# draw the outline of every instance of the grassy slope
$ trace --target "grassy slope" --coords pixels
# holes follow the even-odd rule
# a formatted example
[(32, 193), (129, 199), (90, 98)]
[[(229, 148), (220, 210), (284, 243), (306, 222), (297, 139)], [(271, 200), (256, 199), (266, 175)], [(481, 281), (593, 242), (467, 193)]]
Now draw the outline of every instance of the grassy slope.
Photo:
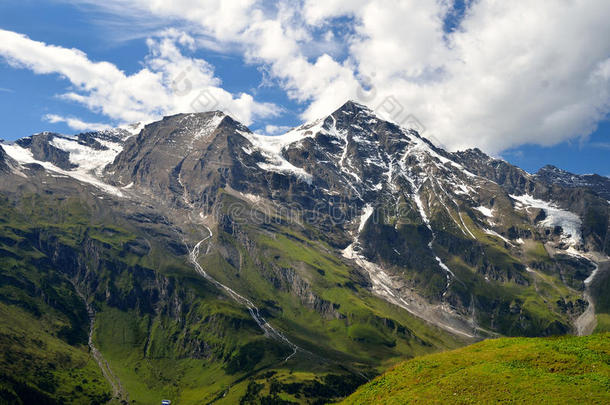
[[(176, 322), (167, 319), (157, 318), (148, 323), (148, 319), (107, 306), (99, 315), (95, 336), (100, 348), (129, 393), (130, 397), (136, 404), (147, 404), (156, 402), (161, 398), (172, 398), (174, 403), (185, 404), (208, 402), (234, 382), (241, 373), (228, 373), (225, 362), (215, 354), (207, 358), (189, 358), (178, 355), (174, 347), (176, 335), (182, 332)], [(254, 331), (245, 328), (243, 334), (255, 332), (250, 336), (240, 336), (238, 331), (233, 331), (232, 335), (227, 337), (226, 347), (239, 347), (249, 342), (267, 342)], [(258, 366), (271, 363), (278, 360), (273, 350), (269, 350), (267, 358), (260, 361)], [(213, 338), (214, 330), (206, 331), (206, 337)], [(227, 349), (227, 357), (232, 355), (231, 349)], [(198, 333), (192, 327), (188, 333)], [(226, 331), (223, 326), (218, 332)]]
[[(351, 282), (349, 268), (309, 240), (277, 235), (277, 239), (254, 236), (264, 254), (260, 259), (268, 265), (272, 262), (287, 267), (297, 264), (304, 277), (314, 276), (315, 293), (339, 305), (345, 319), (326, 319), (312, 309), (305, 309), (300, 301), (288, 292), (276, 290), (261, 278), (257, 264), (248, 261), (241, 276), (251, 285), (240, 290), (259, 301), (274, 301), (282, 307), (282, 313), (274, 313), (274, 304), (261, 304), (266, 317), (283, 330), (293, 331), (291, 338), (324, 356), (314, 356), (301, 353), (284, 363), (288, 348), (264, 337), (244, 308), (236, 304), (195, 274), (184, 258), (171, 255), (153, 239), (149, 239), (151, 251), (142, 257), (126, 248), (142, 238), (138, 230), (116, 218), (111, 221), (84, 201), (31, 195), (22, 197), (16, 206), (5, 198), (0, 203), (0, 256), (2, 260), (0, 294), (2, 326), (15, 324), (14, 328), (1, 327), (0, 354), (14, 365), (3, 369), (22, 377), (24, 385), (34, 387), (50, 403), (59, 403), (68, 398), (75, 403), (94, 403), (108, 396), (109, 388), (88, 352), (86, 344), (88, 322), (85, 306), (64, 273), (71, 265), (54, 267), (48, 252), (39, 250), (38, 245), (61, 246), (64, 252), (80, 252), (98, 279), (88, 301), (97, 310), (94, 340), (134, 404), (147, 404), (168, 396), (177, 404), (199, 403), (219, 398), (217, 403), (256, 402), (281, 398), (297, 402), (339, 399), (364, 381), (341, 366), (376, 374), (400, 359), (456, 346), (457, 342), (443, 333), (436, 334), (427, 325), (373, 296), (361, 287), (344, 288), (343, 284)], [(157, 285), (167, 290), (178, 289), (185, 311), (177, 318), (169, 312), (174, 305), (172, 300), (155, 303), (153, 309), (146, 309), (149, 291)], [(20, 382), (11, 380), (8, 373), (0, 380), (5, 398), (14, 398)], [(202, 260), (216, 272), (231, 269), (220, 255), (210, 255)], [(48, 373), (55, 375), (53, 385), (45, 384)], [(88, 258), (83, 246), (94, 250), (95, 257)], [(19, 330), (14, 318), (27, 319)], [(27, 336), (37, 336), (44, 344), (31, 340)], [(200, 347), (199, 356), (191, 354)]]
[(491, 403), (536, 403), (540, 404), (565, 403), (610, 403), (610, 334), (605, 333), (586, 337), (523, 338), (506, 338), (486, 341), (457, 350), (425, 356), (404, 362), (361, 388), (342, 403), (349, 404), (461, 403), (466, 404)]
[[(358, 384), (353, 375), (342, 370), (340, 364), (374, 374), (402, 359), (456, 346), (460, 343), (371, 294), (355, 280), (348, 266), (332, 254), (332, 249), (318, 239), (286, 226), (276, 224), (273, 232), (245, 226), (243, 230), (259, 249), (254, 257), (228, 234), (220, 232), (216, 243), (233, 244), (243, 261), (239, 271), (218, 253), (201, 258), (202, 265), (215, 276), (257, 302), (268, 320), (284, 331), (290, 331), (289, 337), (298, 344), (322, 354), (322, 358), (301, 354), (287, 363), (283, 362), (286, 348), (269, 342), (252, 323), (246, 311), (229, 300), (196, 275), (184, 259), (171, 256), (153, 242), (152, 251), (145, 256), (134, 255), (123, 248), (125, 243), (135, 241), (137, 237), (127, 224), (114, 223), (110, 227), (103, 218), (93, 219), (87, 207), (77, 201), (52, 202), (26, 199), (19, 205), (21, 212), (10, 211), (4, 217), (2, 254), (13, 259), (15, 270), (28, 279), (39, 277), (39, 271), (24, 265), (22, 257), (45, 262), (44, 254), (33, 249), (22, 250), (24, 236), (41, 227), (45, 233), (58, 235), (66, 246), (79, 247), (84, 235), (104, 246), (111, 261), (97, 270), (102, 280), (94, 304), (97, 308), (95, 341), (135, 403), (146, 404), (168, 396), (181, 405), (220, 398), (219, 403), (235, 403), (244, 398), (254, 403), (277, 398), (298, 402), (341, 397)], [(100, 302), (108, 284), (116, 297), (127, 296), (142, 284), (136, 275), (148, 271), (165, 276), (183, 288), (189, 308), (182, 318), (123, 309)], [(334, 305), (342, 317), (327, 316), (303, 305), (299, 298), (283, 288), (273, 287), (270, 276), (279, 268), (292, 269), (310, 284), (313, 294)], [(53, 272), (58, 296), (75, 298), (68, 284)], [(62, 337), (55, 333), (55, 338), (61, 339), (75, 328), (61, 311), (57, 311)], [(194, 337), (210, 346), (196, 359), (189, 355)], [(6, 305), (30, 305), (31, 298), (21, 298)], [(99, 392), (108, 392), (101, 382)]]
[(31, 232), (26, 215), (12, 209), (5, 200), (0, 200), (0, 404), (38, 403), (43, 404), (61, 403), (88, 404), (105, 403), (110, 397), (111, 391), (96, 362), (89, 354), (87, 343), (88, 318), (85, 306), (69, 282), (44, 260), (45, 256), (32, 246), (28, 238)]
[[(100, 281), (98, 299), (90, 302), (98, 310), (96, 325), (95, 341), (135, 403), (148, 404), (167, 394), (177, 398), (194, 386), (198, 387), (198, 399), (214, 394), (215, 385), (207, 383), (201, 375), (212, 373), (219, 381), (236, 379), (240, 375), (226, 373), (225, 367), (232, 355), (249, 342), (265, 340), (245, 310), (221, 297), (215, 289), (196, 276), (182, 258), (173, 257), (155, 248), (145, 256), (134, 255), (124, 248), (126, 242), (135, 240), (137, 236), (128, 230), (99, 218), (95, 219), (90, 207), (76, 199), (57, 200), (31, 195), (23, 198), (16, 207), (6, 199), (0, 201), (0, 341), (0, 403), (19, 403), (17, 397), (28, 403), (105, 403), (112, 392), (87, 348), (88, 319), (85, 306), (64, 272), (75, 270), (55, 267), (48, 256), (35, 245), (57, 239), (66, 251), (81, 251), (85, 239), (99, 248), (99, 254), (91, 268), (95, 268)], [(142, 287), (142, 283), (154, 282), (154, 278), (141, 278), (143, 274), (154, 274), (153, 269), (171, 279), (179, 279), (186, 296), (197, 297), (188, 303), (192, 309), (187, 329), (180, 321), (163, 314), (156, 316), (132, 309), (106, 305), (98, 300), (111, 290), (116, 304)], [(192, 347), (177, 347), (196, 339), (206, 342), (207, 358), (194, 360), (183, 353)], [(133, 296), (138, 300), (147, 300), (143, 292)], [(148, 351), (140, 350), (147, 341)], [(192, 336), (184, 337), (185, 330)], [(235, 328), (244, 330), (240, 335)]]
[[(454, 337), (427, 324), (419, 319), (375, 296), (355, 282), (348, 266), (334, 255), (332, 249), (325, 243), (307, 236), (296, 227), (285, 226), (277, 222), (268, 225), (265, 231), (256, 226), (242, 224), (241, 231), (256, 243), (257, 250), (255, 255), (233, 242), (231, 235), (220, 232), (218, 243), (233, 244), (240, 254), (242, 268), (236, 269), (219, 255), (211, 255), (202, 259), (202, 264), (214, 277), (245, 295), (256, 299), (270, 321), (301, 346), (315, 351), (330, 359), (343, 362), (348, 361), (354, 365), (376, 366), (379, 371), (404, 358), (428, 353), (445, 348), (457, 347), (460, 343)], [(293, 269), (300, 279), (306, 280), (313, 294), (334, 305), (336, 315), (320, 314), (287, 290), (290, 285), (273, 286), (272, 281), (278, 279), (278, 269)]]
[(105, 403), (111, 396), (110, 388), (103, 376), (95, 360), (90, 356), (86, 345), (71, 345), (57, 337), (54, 330), (61, 317), (57, 317), (51, 312), (38, 318), (16, 307), (0, 303), (0, 322), (3, 326), (0, 335), (0, 404), (43, 403), (100, 404)]

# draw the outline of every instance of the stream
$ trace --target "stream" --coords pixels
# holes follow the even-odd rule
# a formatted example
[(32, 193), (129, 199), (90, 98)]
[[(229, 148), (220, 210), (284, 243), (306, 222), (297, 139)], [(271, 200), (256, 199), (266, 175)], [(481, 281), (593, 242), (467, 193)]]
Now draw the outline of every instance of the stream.
[[(207, 273), (198, 262), (201, 245), (214, 236), (209, 227), (204, 226), (210, 234), (201, 240), (191, 249), (189, 249), (189, 260), (199, 274), (207, 280), (228, 294), (233, 300), (247, 308), (251, 316), (266, 335), (289, 346), (294, 351), (283, 361), (287, 361), (295, 355), (300, 350), (305, 351), (290, 341), (279, 331), (274, 328), (261, 316), (258, 308), (248, 299), (227, 286), (219, 282)], [(206, 255), (209, 250), (209, 244), (205, 253)]]

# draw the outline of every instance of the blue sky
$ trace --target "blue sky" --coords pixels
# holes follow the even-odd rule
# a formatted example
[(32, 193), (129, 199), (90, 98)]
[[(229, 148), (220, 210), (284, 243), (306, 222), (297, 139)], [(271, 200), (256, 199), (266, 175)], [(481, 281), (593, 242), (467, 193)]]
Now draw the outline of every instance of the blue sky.
[[(308, 10), (303, 4), (303, 12), (285, 17), (276, 10), (268, 21), (291, 25), (297, 32), (291, 32), (283, 25), (285, 38), (263, 39), (265, 32), (258, 27), (244, 25), (247, 35), (240, 31), (226, 33), (216, 26), (176, 13), (134, 9), (120, 1), (110, 1), (112, 7), (100, 8), (86, 1), (56, 1), (8, 0), (0, 3), (0, 29), (25, 35), (27, 40), (84, 52), (90, 62), (108, 62), (129, 77), (146, 68), (171, 80), (175, 72), (167, 67), (155, 72), (156, 58), (166, 61), (174, 57), (163, 54), (163, 39), (174, 41), (182, 63), (206, 64), (213, 72), (202, 75), (201, 82), (223, 92), (227, 108), (240, 113), (255, 131), (271, 132), (274, 127), (292, 127), (312, 118), (330, 113), (343, 99), (356, 98), (350, 86), (370, 80), (379, 94), (394, 96), (406, 109), (413, 112), (436, 136), (453, 149), (476, 146), (532, 172), (549, 163), (576, 173), (597, 173), (610, 176), (610, 124), (608, 120), (608, 92), (604, 81), (588, 94), (576, 94), (580, 99), (574, 125), (548, 126), (559, 112), (570, 110), (570, 93), (564, 104), (554, 101), (561, 92), (575, 91), (579, 86), (558, 87), (540, 102), (541, 122), (532, 122), (530, 112), (513, 106), (510, 99), (523, 96), (506, 90), (487, 103), (478, 102), (497, 88), (473, 89), (472, 102), (478, 109), (464, 110), (467, 103), (438, 95), (461, 91), (465, 99), (468, 86), (452, 78), (464, 73), (454, 70), (452, 51), (473, 37), (485, 42), (484, 10), (468, 10), (468, 0), (458, 0), (445, 12), (441, 27), (444, 42), (431, 45), (442, 47), (444, 60), (428, 59), (427, 49), (417, 50), (422, 42), (433, 41), (435, 33), (425, 24), (394, 44), (388, 34), (367, 26), (366, 22), (378, 14), (369, 14), (364, 3), (359, 10)], [(43, 63), (11, 51), (11, 58), (4, 57), (0, 48), (0, 115), (3, 123), (0, 138), (11, 140), (45, 130), (67, 133), (80, 132), (65, 122), (49, 122), (48, 115), (75, 118), (86, 123), (117, 125), (126, 122), (130, 116), (106, 108), (102, 103), (112, 103), (114, 94), (101, 100), (95, 93), (90, 104), (61, 97), (65, 93), (91, 94), (58, 67), (42, 75), (28, 64)], [(521, 81), (562, 83), (562, 77), (548, 78), (533, 68), (519, 73)], [(610, 56), (606, 47), (591, 56), (592, 66)], [(383, 55), (383, 46), (388, 47), (388, 61), (376, 66), (371, 61)], [(493, 76), (488, 81), (514, 80), (515, 72)], [(311, 75), (293, 69), (293, 60), (311, 68)], [(480, 56), (473, 68), (487, 72), (486, 59)], [(162, 108), (163, 113), (188, 104), (178, 101)], [(184, 33), (195, 45), (180, 42), (175, 32)], [(392, 65), (402, 50), (411, 57)], [(244, 92), (253, 100), (242, 103), (236, 100)], [(264, 41), (278, 41), (279, 52)], [(499, 106), (487, 111), (479, 111), (486, 104)], [(532, 111), (540, 108), (532, 94)], [(382, 106), (380, 95), (370, 103)], [(375, 35), (385, 39), (382, 44), (373, 41)], [(448, 116), (460, 107), (453, 122)], [(281, 47), (292, 49), (284, 58)], [(260, 10), (277, 7), (262, 3)], [(583, 24), (590, 24), (583, 9)], [(472, 55), (472, 50), (463, 49), (463, 55)], [(417, 98), (413, 98), (410, 89), (417, 89)], [(608, 42), (603, 33), (597, 33), (602, 41)], [(149, 38), (155, 39), (157, 46), (146, 42)], [(405, 18), (412, 14), (405, 7)], [(161, 33), (173, 28), (174, 34)], [(419, 25), (421, 17), (410, 26)], [(153, 104), (151, 111), (161, 108)]]

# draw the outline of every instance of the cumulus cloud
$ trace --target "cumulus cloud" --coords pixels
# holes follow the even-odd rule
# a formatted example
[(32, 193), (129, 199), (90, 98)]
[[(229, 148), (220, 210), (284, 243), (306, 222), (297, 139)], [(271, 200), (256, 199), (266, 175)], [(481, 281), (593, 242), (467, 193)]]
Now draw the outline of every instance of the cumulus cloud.
[(213, 67), (204, 60), (185, 56), (183, 50), (194, 49), (195, 40), (185, 33), (170, 29), (148, 40), (149, 53), (141, 70), (131, 75), (127, 75), (112, 63), (91, 61), (83, 51), (46, 44), (11, 31), (0, 30), (0, 54), (14, 67), (29, 69), (38, 74), (59, 74), (69, 81), (75, 89), (60, 96), (65, 99), (79, 103), (114, 120), (125, 122), (147, 122), (168, 114), (219, 109), (227, 111), (245, 123), (251, 123), (255, 117), (269, 117), (277, 114), (281, 109), (271, 103), (256, 102), (251, 95), (244, 93), (235, 96), (222, 88), (220, 79), (214, 76)]
[[(241, 53), (246, 63), (265, 66), (265, 71), (291, 98), (305, 106), (301, 118), (309, 120), (325, 115), (348, 99), (355, 99), (369, 105), (386, 117), (407, 125), (414, 123), (449, 149), (456, 149), (477, 146), (491, 153), (528, 143), (547, 145), (590, 134), (610, 112), (610, 45), (609, 2), (605, 0), (551, 0), (543, 2), (509, 2), (498, 0), (466, 1), (468, 8), (455, 28), (446, 33), (446, 17), (455, 15), (454, 0), (310, 0), (269, 2), (261, 0), (178, 0), (171, 3), (159, 0), (110, 0), (96, 5), (92, 0), (73, 0), (74, 3), (87, 3), (119, 15), (139, 16), (144, 21), (151, 17), (186, 23), (194, 40), (189, 46), (222, 48)], [(150, 45), (152, 54), (141, 77), (131, 80), (133, 88), (151, 79), (162, 88), (168, 88), (167, 78), (192, 65), (202, 75), (197, 80), (204, 86), (211, 86), (235, 111), (248, 110), (251, 116), (268, 116), (278, 111), (271, 106), (255, 102), (246, 94), (236, 98), (223, 93), (205, 62), (183, 57), (173, 37), (153, 39)], [(170, 67), (175, 60), (182, 68)]]
[[(472, 3), (458, 30), (449, 35), (443, 31), (443, 19), (448, 10), (446, 3), (425, 1), (393, 2), (393, 7), (378, 7), (385, 2), (370, 1), (351, 9), (340, 1), (330, 2), (325, 11), (317, 9), (311, 23), (349, 14), (356, 18), (355, 33), (350, 42), (350, 54), (357, 71), (365, 77), (374, 90), (367, 101), (401, 121), (412, 115), (424, 124), (430, 134), (452, 149), (478, 146), (492, 153), (526, 143), (551, 145), (570, 138), (590, 134), (609, 111), (608, 58), (610, 54), (610, 42), (600, 39), (610, 37), (610, 27), (604, 21), (610, 10), (610, 3), (602, 1), (564, 1), (527, 3), (480, 0)], [(338, 104), (350, 91), (316, 99), (305, 113)]]

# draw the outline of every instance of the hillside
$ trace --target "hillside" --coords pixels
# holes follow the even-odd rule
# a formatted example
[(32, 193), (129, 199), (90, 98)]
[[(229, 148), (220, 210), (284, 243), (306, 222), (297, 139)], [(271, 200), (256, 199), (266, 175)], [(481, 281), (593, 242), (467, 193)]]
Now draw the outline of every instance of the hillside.
[(0, 145), (0, 323), (0, 358), (0, 399), (10, 403), (103, 403), (107, 398), (145, 405), (168, 397), (174, 404), (290, 402), (323, 403), (340, 400), (368, 380), (405, 359), (458, 348), (489, 337), (588, 334), (606, 327), (609, 204), (601, 195), (606, 183), (573, 180), (565, 172), (560, 176), (533, 175), (477, 150), (452, 153), (436, 147), (414, 130), (385, 121), (365, 106), (349, 101), (331, 114), (275, 137), (259, 135), (221, 111), (173, 115), (134, 130), (118, 129), (69, 135), (45, 132)]
[(486, 341), (452, 351), (424, 356), (401, 363), (376, 379), (360, 388), (341, 404), (416, 404), (447, 403), (466, 404), (499, 403), (574, 404), (601, 404), (610, 402), (610, 334), (606, 333), (583, 337), (521, 338), (504, 338)]

